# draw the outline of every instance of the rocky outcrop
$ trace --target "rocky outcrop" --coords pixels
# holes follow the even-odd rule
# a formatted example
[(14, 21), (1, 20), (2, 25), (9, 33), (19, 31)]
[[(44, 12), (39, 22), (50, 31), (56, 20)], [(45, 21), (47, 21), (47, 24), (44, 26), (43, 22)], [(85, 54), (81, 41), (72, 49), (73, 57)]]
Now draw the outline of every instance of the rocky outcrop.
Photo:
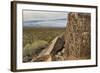
[(91, 54), (90, 50), (91, 51), (90, 47), (91, 45), (90, 46), (91, 41), (89, 40), (91, 40), (90, 35), (91, 35), (91, 31), (90, 27), (91, 17), (89, 13), (76, 13), (72, 12), (74, 13), (69, 13), (68, 16), (68, 21), (65, 33), (65, 45), (66, 53), (65, 51), (66, 59), (71, 59), (71, 57), (74, 57), (74, 59), (78, 59), (76, 58), (81, 59), (85, 59), (83, 58), (87, 59), (90, 58), (90, 52)]
[[(56, 37), (56, 38), (55, 38), (51, 41), (51, 44), (48, 47), (42, 50), (39, 55), (37, 57), (32, 59), (32, 61), (35, 61), (36, 60), (37, 61), (37, 59), (39, 59), (42, 58), (43, 56), (51, 55), (52, 56), (56, 55), (58, 53), (58, 51), (62, 50), (64, 44), (63, 34), (59, 36)], [(44, 58), (43, 59), (44, 59)]]

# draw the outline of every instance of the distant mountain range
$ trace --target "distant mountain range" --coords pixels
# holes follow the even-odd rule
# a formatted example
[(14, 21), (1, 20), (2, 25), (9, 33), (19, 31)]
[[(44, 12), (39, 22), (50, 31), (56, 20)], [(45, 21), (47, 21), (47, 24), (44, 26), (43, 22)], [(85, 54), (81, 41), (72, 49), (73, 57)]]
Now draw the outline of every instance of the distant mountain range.
[(61, 18), (59, 19), (53, 19), (43, 20), (45, 19), (41, 20), (33, 20), (23, 21), (23, 26), (26, 27), (66, 27), (67, 22), (66, 19), (67, 18)]

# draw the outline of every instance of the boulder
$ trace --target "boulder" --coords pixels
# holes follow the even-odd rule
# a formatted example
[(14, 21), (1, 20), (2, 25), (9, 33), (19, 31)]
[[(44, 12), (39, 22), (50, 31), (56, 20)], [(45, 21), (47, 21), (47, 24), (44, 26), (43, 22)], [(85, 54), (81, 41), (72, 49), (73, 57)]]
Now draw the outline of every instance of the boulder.
[(55, 55), (56, 54), (63, 49), (65, 41), (64, 43), (64, 40), (60, 37), (58, 37), (56, 41), (52, 51), (51, 50), (51, 54)]
[(64, 41), (61, 37), (57, 36), (51, 43), (51, 44), (40, 53), (39, 56), (40, 58), (42, 55), (46, 55), (58, 53), (56, 52), (60, 50), (63, 48), (64, 42)]

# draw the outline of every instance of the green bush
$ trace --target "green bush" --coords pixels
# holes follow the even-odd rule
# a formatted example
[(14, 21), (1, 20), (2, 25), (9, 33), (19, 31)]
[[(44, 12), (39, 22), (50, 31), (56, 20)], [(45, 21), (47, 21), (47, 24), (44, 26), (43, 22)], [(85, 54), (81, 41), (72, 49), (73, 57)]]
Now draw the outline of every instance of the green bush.
[(36, 41), (35, 41), (31, 44), (26, 44), (24, 48), (23, 49), (23, 56), (30, 56), (38, 54), (42, 49), (47, 48), (45, 47), (49, 44), (45, 41), (43, 40), (38, 40)]

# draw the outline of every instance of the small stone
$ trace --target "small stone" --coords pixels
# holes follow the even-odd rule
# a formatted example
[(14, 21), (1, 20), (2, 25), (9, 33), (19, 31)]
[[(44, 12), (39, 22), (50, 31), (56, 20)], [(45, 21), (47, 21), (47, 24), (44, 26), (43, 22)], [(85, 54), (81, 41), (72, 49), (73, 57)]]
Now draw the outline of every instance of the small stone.
[(61, 54), (61, 52), (58, 52), (59, 57)]

